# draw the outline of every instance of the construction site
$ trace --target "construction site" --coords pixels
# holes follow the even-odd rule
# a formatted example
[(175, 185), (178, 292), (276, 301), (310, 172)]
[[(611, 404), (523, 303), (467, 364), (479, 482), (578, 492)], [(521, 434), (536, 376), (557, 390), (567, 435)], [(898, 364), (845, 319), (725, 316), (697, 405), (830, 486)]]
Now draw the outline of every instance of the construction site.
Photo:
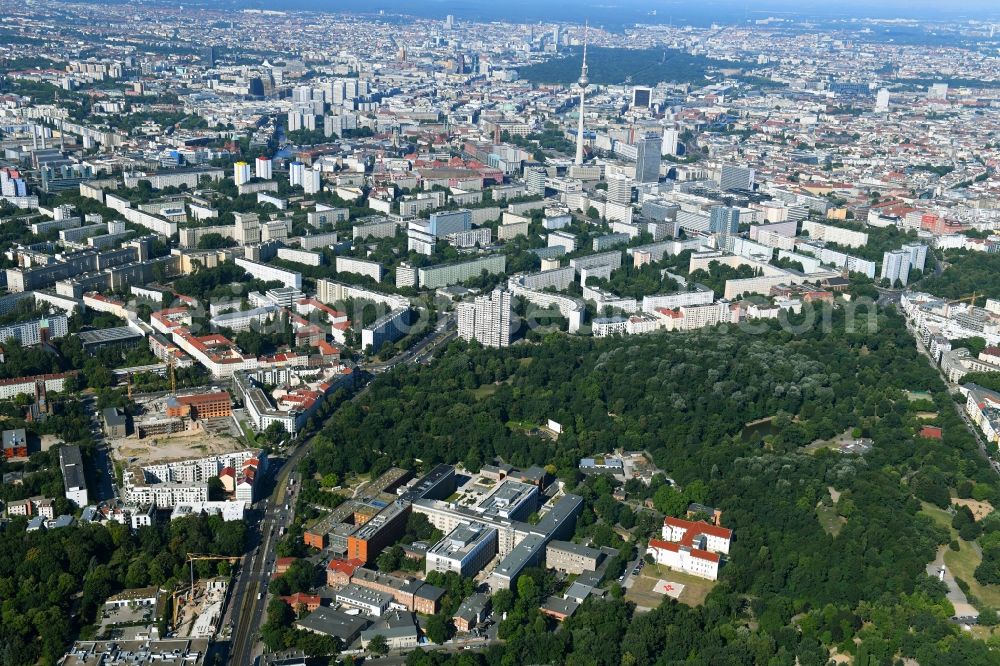
[(244, 447), (238, 422), (234, 417), (230, 395), (225, 389), (213, 386), (199, 389), (165, 394), (139, 395), (131, 396), (139, 412), (134, 416), (128, 436), (109, 439), (117, 458), (141, 465), (167, 462), (195, 457), (202, 457), (235, 451)]
[(238, 557), (195, 555), (189, 555), (188, 562), (192, 572), (191, 584), (173, 593), (171, 619), (174, 635), (178, 638), (197, 638), (214, 639), (220, 630), (230, 588), (231, 576), (227, 575), (195, 580), (193, 572), (196, 562), (226, 562), (233, 564), (239, 561)]
[(224, 422), (232, 420), (232, 401), (228, 392), (217, 387), (180, 393), (172, 392), (164, 396), (154, 396), (146, 400), (136, 399), (135, 404), (142, 411), (134, 417), (133, 436), (138, 440), (193, 431), (201, 431), (207, 428), (219, 429), (219, 424), (211, 425), (216, 421)]

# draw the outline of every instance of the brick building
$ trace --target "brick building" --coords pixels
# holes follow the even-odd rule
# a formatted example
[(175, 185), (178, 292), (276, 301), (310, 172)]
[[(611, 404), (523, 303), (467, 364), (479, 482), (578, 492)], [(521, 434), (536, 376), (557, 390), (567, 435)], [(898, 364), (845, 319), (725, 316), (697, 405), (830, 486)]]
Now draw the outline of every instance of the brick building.
[(368, 564), (374, 561), (381, 551), (386, 547), (396, 542), (404, 533), (408, 516), (410, 512), (410, 504), (401, 502), (393, 502), (369, 520), (353, 534), (348, 537), (347, 550), (347, 559), (358, 559)]
[(282, 596), (281, 599), (295, 610), (301, 605), (305, 607), (307, 611), (312, 612), (321, 607), (321, 597), (318, 595), (312, 595), (299, 592), (288, 596)]
[(435, 614), (440, 606), (440, 600), (446, 590), (425, 583), (416, 578), (405, 578), (389, 575), (362, 567), (357, 567), (350, 576), (350, 583), (359, 587), (390, 595), (395, 602), (404, 606), (409, 610), (425, 614)]
[(335, 559), (330, 561), (327, 567), (327, 585), (334, 587), (341, 587), (351, 583), (351, 577), (358, 568), (363, 566), (364, 562), (357, 560), (345, 560)]
[(168, 398), (166, 413), (167, 418), (190, 418), (194, 420), (199, 420), (228, 417), (232, 415), (232, 403), (229, 394), (223, 391), (210, 393)]

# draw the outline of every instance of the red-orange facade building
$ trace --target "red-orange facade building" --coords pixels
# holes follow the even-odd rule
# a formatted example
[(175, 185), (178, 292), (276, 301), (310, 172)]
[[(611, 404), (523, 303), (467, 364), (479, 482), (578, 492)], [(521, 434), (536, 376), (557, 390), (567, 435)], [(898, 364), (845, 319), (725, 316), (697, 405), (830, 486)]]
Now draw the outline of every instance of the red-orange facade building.
[(188, 417), (195, 420), (199, 420), (228, 417), (232, 415), (232, 402), (228, 393), (221, 391), (218, 392), (175, 397), (168, 400), (166, 414), (168, 418), (183, 418)]

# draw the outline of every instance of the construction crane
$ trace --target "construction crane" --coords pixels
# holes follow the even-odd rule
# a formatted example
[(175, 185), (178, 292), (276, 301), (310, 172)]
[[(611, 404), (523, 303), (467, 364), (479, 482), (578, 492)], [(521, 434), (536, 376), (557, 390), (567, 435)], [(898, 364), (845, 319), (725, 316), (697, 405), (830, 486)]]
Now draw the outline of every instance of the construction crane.
[(979, 296), (977, 292), (973, 292), (971, 295), (948, 301), (949, 305), (968, 301), (974, 306), (976, 301)]
[(171, 389), (171, 395), (176, 395), (176, 384), (175, 361), (175, 357), (171, 354), (168, 358), (168, 365)]
[(128, 372), (126, 376), (127, 382), (127, 396), (129, 401), (133, 400), (132, 399), (132, 387), (133, 389), (132, 380), (132, 372)]
[(193, 599), (194, 591), (194, 563), (197, 561), (225, 561), (232, 563), (241, 560), (240, 556), (218, 556), (188, 553), (186, 559), (190, 569), (190, 588), (178, 590), (173, 594), (173, 616), (172, 623), (176, 627), (179, 609), (178, 598), (188, 591)]
[(195, 561), (225, 561), (232, 563), (241, 559), (240, 556), (218, 556), (199, 554), (189, 554), (187, 556), (187, 561), (190, 567), (191, 583), (192, 590), (194, 586), (194, 573), (193, 569)]

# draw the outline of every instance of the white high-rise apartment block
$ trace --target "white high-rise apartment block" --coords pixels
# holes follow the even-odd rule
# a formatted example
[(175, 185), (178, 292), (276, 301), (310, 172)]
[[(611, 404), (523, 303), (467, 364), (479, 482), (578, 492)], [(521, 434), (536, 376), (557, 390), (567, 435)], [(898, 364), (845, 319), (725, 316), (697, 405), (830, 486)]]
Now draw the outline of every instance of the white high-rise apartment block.
[(303, 185), (305, 174), (305, 165), (300, 162), (296, 161), (289, 164), (289, 180), (291, 186)]
[(525, 177), (526, 181), (526, 190), (527, 194), (538, 195), (543, 195), (545, 190), (545, 183), (547, 175), (545, 169), (540, 167), (529, 167), (526, 171)]
[(884, 253), (881, 271), (880, 278), (887, 279), (894, 284), (897, 279), (905, 286), (907, 282), (911, 265), (911, 251), (904, 249)]
[(889, 112), (890, 94), (887, 89), (880, 89), (877, 93), (876, 98), (875, 111), (879, 113)]
[(256, 159), (255, 166), (256, 177), (261, 179), (268, 180), (272, 179), (272, 163), (270, 159), (263, 156), (261, 156)]
[(920, 243), (909, 243), (902, 246), (900, 250), (910, 252), (910, 263), (911, 269), (915, 269), (922, 272), (925, 267), (927, 252), (927, 245)]
[(468, 341), (474, 338), (475, 328), (475, 303), (464, 302), (458, 304), (456, 309), (457, 319), (458, 336)]
[(302, 185), (306, 194), (314, 194), (320, 191), (322, 188), (321, 172), (311, 169), (304, 172)]
[(661, 155), (667, 155), (676, 156), (678, 147), (679, 137), (678, 129), (665, 129), (663, 133), (661, 148)]
[(608, 200), (617, 203), (627, 205), (631, 202), (631, 194), (632, 184), (631, 179), (622, 174), (613, 174), (608, 177)]
[(234, 181), (237, 186), (242, 185), (248, 182), (252, 176), (250, 166), (247, 162), (236, 162), (234, 165)]
[(509, 346), (511, 335), (511, 292), (496, 289), (489, 295), (478, 296), (474, 301), (459, 304), (457, 311), (459, 336), (466, 340), (476, 340), (484, 346), (497, 348)]

